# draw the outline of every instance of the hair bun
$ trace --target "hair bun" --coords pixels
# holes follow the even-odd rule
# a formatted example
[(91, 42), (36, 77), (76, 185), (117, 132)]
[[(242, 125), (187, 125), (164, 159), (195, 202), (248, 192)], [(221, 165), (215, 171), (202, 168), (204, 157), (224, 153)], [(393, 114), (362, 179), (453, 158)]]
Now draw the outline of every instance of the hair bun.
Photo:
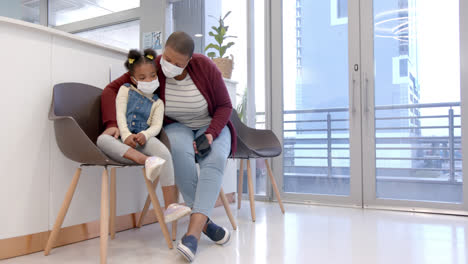
[(133, 50), (130, 50), (127, 56), (127, 60), (125, 61), (124, 65), (128, 71), (133, 72), (134, 67), (142, 63), (149, 63), (153, 64), (154, 67), (157, 68), (156, 64), (154, 60), (156, 57), (156, 53), (154, 50), (150, 49), (145, 49), (143, 55), (139, 50), (135, 49), (131, 49)]
[(129, 51), (128, 56), (129, 59), (133, 59), (136, 60), (142, 56), (140, 52), (141, 51), (135, 50), (137, 49), (133, 49)]
[(151, 59), (150, 57), (154, 57), (152, 59), (156, 58), (157, 56), (157, 54), (155, 50), (151, 49), (145, 49), (144, 52), (144, 56)]

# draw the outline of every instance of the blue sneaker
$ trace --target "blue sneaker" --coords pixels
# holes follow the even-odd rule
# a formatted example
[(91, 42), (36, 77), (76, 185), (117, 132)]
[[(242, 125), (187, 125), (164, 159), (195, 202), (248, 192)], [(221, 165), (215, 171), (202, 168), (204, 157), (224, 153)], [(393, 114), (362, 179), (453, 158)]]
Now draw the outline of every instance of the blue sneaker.
[(223, 245), (230, 241), (230, 233), (226, 228), (218, 226), (209, 219), (208, 218), (206, 225), (206, 231), (202, 232), (218, 245)]
[(197, 238), (192, 235), (186, 236), (185, 234), (177, 246), (178, 253), (179, 252), (187, 261), (191, 262), (194, 260), (197, 249), (198, 242)]

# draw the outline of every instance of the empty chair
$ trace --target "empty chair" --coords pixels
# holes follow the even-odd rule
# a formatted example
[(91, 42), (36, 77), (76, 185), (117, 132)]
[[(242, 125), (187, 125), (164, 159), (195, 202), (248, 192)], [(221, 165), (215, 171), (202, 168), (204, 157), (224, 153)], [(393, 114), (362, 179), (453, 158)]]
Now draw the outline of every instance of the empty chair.
[(238, 186), (238, 209), (241, 209), (241, 204), (243, 181), (243, 161), (247, 159), (247, 174), (248, 188), (252, 219), (254, 222), (256, 218), (255, 213), (254, 194), (251, 170), (250, 159), (264, 158), (270, 180), (281, 210), (284, 214), (284, 208), (276, 182), (267, 159), (279, 156), (283, 150), (278, 139), (271, 130), (263, 130), (251, 128), (242, 123), (238, 116), (237, 110), (233, 109), (230, 119), (236, 129), (237, 135), (237, 150), (233, 158), (237, 159), (241, 159), (240, 164), (240, 172)]

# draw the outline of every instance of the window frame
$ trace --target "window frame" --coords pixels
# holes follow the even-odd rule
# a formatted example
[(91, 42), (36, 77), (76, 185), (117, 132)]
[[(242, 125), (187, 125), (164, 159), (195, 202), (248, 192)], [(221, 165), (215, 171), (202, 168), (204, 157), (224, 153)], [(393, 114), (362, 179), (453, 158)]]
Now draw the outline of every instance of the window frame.
[[(331, 22), (330, 22), (332, 26), (343, 25), (349, 24), (348, 23), (348, 16), (343, 17), (339, 17), (339, 1), (343, 1), (341, 0), (330, 0), (330, 14)], [(346, 1), (348, 0), (344, 0)]]

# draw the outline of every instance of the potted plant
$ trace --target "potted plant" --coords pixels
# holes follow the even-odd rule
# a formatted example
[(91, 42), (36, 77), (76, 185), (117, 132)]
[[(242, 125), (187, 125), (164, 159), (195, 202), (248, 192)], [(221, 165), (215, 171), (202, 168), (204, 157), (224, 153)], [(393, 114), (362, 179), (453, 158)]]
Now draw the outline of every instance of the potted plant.
[(238, 94), (238, 95), (242, 96), (241, 99), (241, 103), (237, 105), (236, 109), (238, 113), (239, 118), (242, 122), (246, 124), (247, 122), (247, 87), (245, 87), (245, 88), (242, 95)]
[[(207, 56), (210, 57), (220, 70), (224, 78), (230, 79), (232, 74), (233, 64), (233, 57), (231, 53), (231, 58), (225, 56), (227, 49), (234, 45), (236, 43), (232, 42), (225, 43), (225, 40), (231, 38), (237, 38), (236, 36), (232, 36), (226, 35), (228, 30), (229, 26), (225, 26), (225, 20), (232, 11), (228, 11), (222, 18), (220, 15), (218, 22), (219, 23), (218, 27), (212, 26), (213, 31), (209, 31), (209, 35), (215, 38), (216, 43), (212, 43), (208, 44), (205, 48), (205, 52), (210, 49), (214, 49), (215, 51), (211, 51), (207, 53)], [(216, 19), (213, 15), (212, 17)], [(217, 50), (218, 54), (216, 54)]]

